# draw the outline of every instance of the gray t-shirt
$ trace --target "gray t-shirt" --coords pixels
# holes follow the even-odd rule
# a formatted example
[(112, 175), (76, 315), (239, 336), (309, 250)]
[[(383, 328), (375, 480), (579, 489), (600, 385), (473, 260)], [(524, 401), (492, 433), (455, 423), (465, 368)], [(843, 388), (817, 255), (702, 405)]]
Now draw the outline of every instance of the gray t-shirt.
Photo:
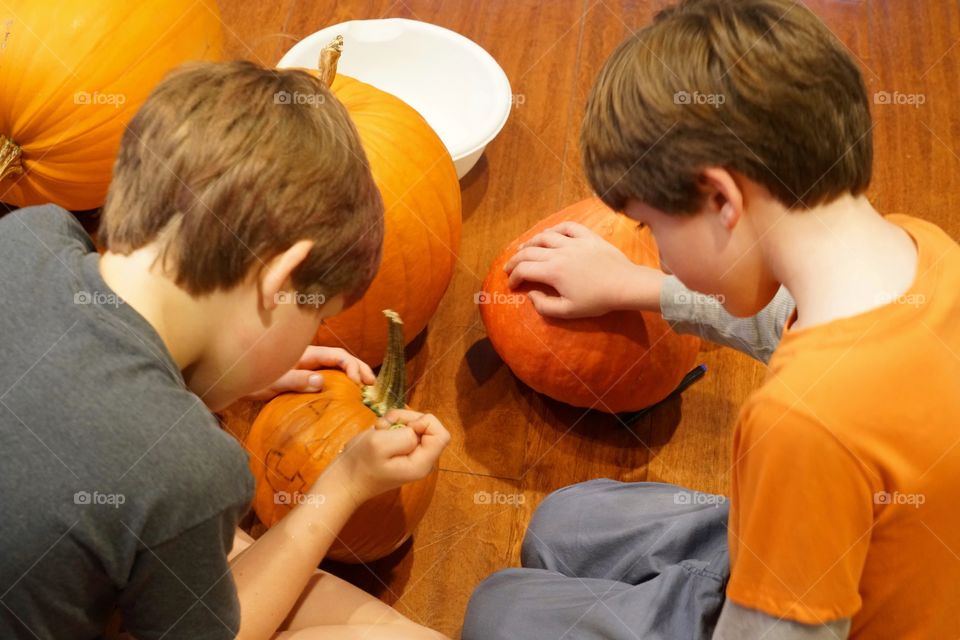
[(781, 339), (785, 324), (797, 307), (788, 289), (782, 286), (765, 308), (752, 317), (738, 318), (727, 312), (716, 298), (690, 290), (674, 276), (670, 275), (665, 278), (661, 289), (660, 304), (662, 316), (675, 332), (695, 335), (740, 351), (764, 363), (768, 363)]
[(0, 638), (87, 639), (100, 637), (110, 613), (119, 606), (127, 630), (140, 640), (187, 638), (194, 640), (234, 638), (239, 626), (239, 603), (226, 559), (237, 524), (248, 508), (254, 490), (245, 451), (223, 430), (201, 400), (189, 390), (160, 337), (141, 315), (113, 294), (98, 272), (98, 255), (82, 227), (65, 210), (49, 205), (18, 210), (0, 219), (0, 512)]

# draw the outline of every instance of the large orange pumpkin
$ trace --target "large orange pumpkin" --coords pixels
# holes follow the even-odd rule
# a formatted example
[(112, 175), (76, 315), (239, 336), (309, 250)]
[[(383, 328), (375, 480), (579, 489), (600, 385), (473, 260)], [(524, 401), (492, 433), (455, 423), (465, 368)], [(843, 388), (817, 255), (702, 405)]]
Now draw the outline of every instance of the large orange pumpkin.
[[(324, 371), (324, 388), (320, 393), (284, 394), (269, 402), (258, 415), (244, 441), (249, 452), (251, 469), (256, 481), (253, 507), (259, 519), (268, 526), (273, 526), (299, 502), (320, 475), (335, 459), (345, 444), (357, 434), (373, 425), (377, 418), (393, 407), (402, 406), (405, 382), (401, 323), (396, 315), (390, 312), (390, 350), (375, 386), (361, 388), (340, 371)], [(435, 468), (427, 477), (380, 495), (363, 504), (349, 520), (328, 552), (328, 557), (343, 562), (369, 562), (386, 556), (404, 543), (425, 513), (435, 489), (438, 474)]]
[(597, 199), (587, 199), (546, 218), (508, 245), (493, 263), (483, 285), (484, 297), (479, 310), (489, 338), (496, 351), (519, 379), (539, 392), (572, 405), (612, 412), (633, 411), (652, 405), (671, 393), (694, 364), (700, 343), (697, 338), (675, 334), (658, 313), (618, 311), (596, 318), (561, 320), (542, 317), (524, 293), (534, 288), (546, 291), (547, 287), (525, 283), (516, 290), (511, 290), (503, 266), (524, 242), (538, 233), (563, 221), (574, 221), (585, 225), (620, 249), (634, 263), (658, 267), (658, 252), (650, 230), (609, 209)]
[(103, 205), (120, 139), (126, 125), (154, 87), (170, 69), (188, 60), (214, 60), (222, 58), (222, 30), (215, 0), (139, 0), (130, 3), (113, 0), (61, 0), (57, 1), (13, 0), (0, 6), (0, 201), (22, 206), (52, 202), (73, 210), (91, 209)]
[(363, 298), (348, 310), (327, 321), (316, 336), (319, 344), (344, 347), (373, 366), (379, 364), (386, 346), (380, 312), (385, 306), (396, 310), (404, 320), (405, 344), (413, 340), (424, 328), (436, 310), (451, 280), (459, 250), (461, 226), (461, 200), (459, 183), (451, 156), (438, 136), (418, 112), (396, 97), (357, 80), (335, 73), (341, 38), (325, 50), (321, 68), (311, 72), (328, 82), (333, 78), (331, 90), (345, 106), (357, 128), (375, 180), (381, 192), (385, 207), (385, 234), (382, 263), (373, 282)]

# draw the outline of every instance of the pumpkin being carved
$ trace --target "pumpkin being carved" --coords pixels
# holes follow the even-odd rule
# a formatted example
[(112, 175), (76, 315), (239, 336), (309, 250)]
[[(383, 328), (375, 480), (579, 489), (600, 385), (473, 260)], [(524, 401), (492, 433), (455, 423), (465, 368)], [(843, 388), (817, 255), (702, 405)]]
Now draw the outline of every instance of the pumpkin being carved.
[(538, 233), (563, 221), (575, 221), (589, 228), (617, 247), (634, 263), (655, 267), (659, 265), (658, 251), (649, 229), (609, 209), (597, 199), (587, 199), (547, 217), (508, 245), (494, 261), (483, 285), (485, 299), (479, 308), (489, 338), (495, 350), (518, 378), (537, 391), (568, 404), (611, 412), (634, 411), (654, 404), (670, 394), (694, 365), (700, 342), (698, 338), (675, 334), (659, 314), (649, 312), (615, 311), (598, 318), (564, 320), (542, 317), (524, 293), (534, 288), (548, 290), (542, 285), (526, 283), (511, 291), (503, 265), (514, 255), (521, 244)]
[[(402, 324), (396, 314), (387, 311), (390, 322), (389, 351), (375, 385), (364, 389), (337, 370), (323, 371), (324, 385), (320, 393), (293, 393), (280, 395), (264, 406), (243, 442), (250, 453), (250, 465), (256, 484), (253, 506), (258, 517), (266, 526), (273, 526), (299, 502), (319, 476), (335, 459), (345, 444), (360, 432), (370, 428), (377, 418), (393, 407), (402, 407), (405, 383), (402, 336)], [(377, 496), (360, 506), (341, 531), (326, 556), (337, 561), (353, 563), (374, 561), (393, 552), (408, 539), (429, 505), (438, 479), (436, 468), (427, 477)]]
[(222, 32), (216, 0), (139, 0), (130, 3), (113, 0), (60, 0), (56, 2), (13, 0), (0, 6), (0, 200), (19, 207), (52, 202), (73, 210), (91, 209), (103, 205), (120, 139), (126, 125), (158, 82), (174, 67), (188, 60), (219, 60), (222, 56)]
[(378, 273), (364, 296), (350, 308), (327, 321), (318, 332), (316, 343), (345, 348), (372, 366), (379, 364), (386, 346), (380, 311), (386, 306), (396, 310), (404, 320), (405, 344), (413, 340), (424, 328), (436, 310), (452, 278), (460, 243), (461, 221), (461, 193), (452, 158), (441, 140), (419, 113), (396, 97), (357, 80), (336, 73), (336, 66), (343, 40), (339, 37), (321, 54), (320, 70), (308, 70), (329, 85), (335, 96), (343, 103), (356, 126), (374, 178), (383, 198), (385, 221), (383, 255)]

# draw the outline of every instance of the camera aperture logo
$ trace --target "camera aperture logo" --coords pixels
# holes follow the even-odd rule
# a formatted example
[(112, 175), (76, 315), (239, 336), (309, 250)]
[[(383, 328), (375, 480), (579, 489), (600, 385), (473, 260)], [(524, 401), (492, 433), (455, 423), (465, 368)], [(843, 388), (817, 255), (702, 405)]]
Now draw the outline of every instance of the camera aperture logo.
[(502, 505), (519, 506), (525, 503), (525, 496), (521, 493), (502, 493), (498, 491), (491, 492), (485, 491), (477, 491), (474, 495), (474, 503), (480, 505)]
[(702, 93), (698, 91), (690, 92), (681, 90), (674, 93), (674, 103), (678, 105), (709, 105), (718, 110), (726, 101), (726, 96), (721, 93)]
[(304, 504), (309, 504), (320, 505), (325, 503), (325, 496), (311, 493), (305, 494), (298, 491), (290, 492), (280, 490), (274, 493), (274, 503), (280, 505), (285, 505), (294, 506)]
[(925, 495), (921, 493), (902, 493), (898, 491), (889, 492), (885, 491), (879, 491), (874, 494), (874, 503), (878, 505), (909, 505), (918, 508), (925, 503), (926, 499)]
[(76, 492), (73, 497), (74, 504), (79, 505), (106, 505), (118, 508), (127, 501), (124, 494), (120, 493), (102, 493), (98, 491), (89, 492), (81, 490)]
[(474, 294), (474, 303), (478, 305), (486, 305), (490, 304), (503, 305), (518, 307), (522, 305), (526, 297), (524, 294), (519, 294), (496, 292), (479, 291)]
[(716, 304), (723, 305), (725, 298), (722, 294), (712, 295), (693, 291), (674, 293), (674, 303), (678, 305), (696, 305), (700, 306), (707, 305), (711, 306)]
[(888, 305), (892, 304), (912, 306), (918, 308), (926, 304), (927, 300), (923, 293), (904, 293), (897, 295), (888, 295), (884, 294), (876, 296), (876, 301), (878, 305)]
[(105, 93), (97, 91), (90, 92), (84, 91), (74, 92), (74, 104), (79, 105), (110, 105), (118, 110), (127, 100), (126, 95), (121, 93)]
[(123, 305), (125, 301), (116, 294), (112, 292), (92, 291), (81, 290), (74, 293), (73, 303), (79, 305), (95, 305), (119, 307), (122, 303)]
[(326, 302), (325, 294), (315, 293), (307, 293), (296, 291), (281, 291), (275, 294), (274, 298), (275, 304), (296, 304), (300, 306), (311, 306), (317, 308), (322, 307)]
[(891, 92), (884, 91), (874, 92), (873, 104), (880, 105), (909, 106), (917, 108), (926, 103), (926, 95), (922, 93), (914, 93), (910, 94), (897, 91)]
[(281, 105), (302, 105), (304, 104), (314, 106), (325, 104), (326, 98), (325, 94), (321, 93), (312, 93), (290, 92), (283, 90), (274, 93), (274, 103)]
[(677, 491), (673, 496), (674, 504), (681, 505), (710, 505), (717, 507), (727, 502), (727, 497), (720, 495), (691, 491)]

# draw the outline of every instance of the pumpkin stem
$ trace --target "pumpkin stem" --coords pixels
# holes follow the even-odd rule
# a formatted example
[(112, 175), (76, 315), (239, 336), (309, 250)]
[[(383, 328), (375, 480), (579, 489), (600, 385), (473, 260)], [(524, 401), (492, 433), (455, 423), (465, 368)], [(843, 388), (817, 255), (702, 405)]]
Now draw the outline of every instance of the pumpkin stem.
[(20, 161), (21, 153), (21, 148), (6, 136), (0, 135), (0, 182), (9, 176), (23, 174), (23, 169)]
[(406, 388), (405, 361), (403, 333), (403, 323), (399, 315), (393, 310), (383, 310), (384, 315), (388, 318), (388, 341), (385, 356), (375, 385), (369, 385), (364, 388), (364, 404), (371, 408), (377, 415), (381, 417), (391, 409), (404, 407)]
[(335, 39), (322, 50), (320, 55), (319, 62), (320, 77), (327, 87), (331, 87), (337, 73), (337, 66), (342, 52), (344, 41), (342, 35), (337, 35)]

